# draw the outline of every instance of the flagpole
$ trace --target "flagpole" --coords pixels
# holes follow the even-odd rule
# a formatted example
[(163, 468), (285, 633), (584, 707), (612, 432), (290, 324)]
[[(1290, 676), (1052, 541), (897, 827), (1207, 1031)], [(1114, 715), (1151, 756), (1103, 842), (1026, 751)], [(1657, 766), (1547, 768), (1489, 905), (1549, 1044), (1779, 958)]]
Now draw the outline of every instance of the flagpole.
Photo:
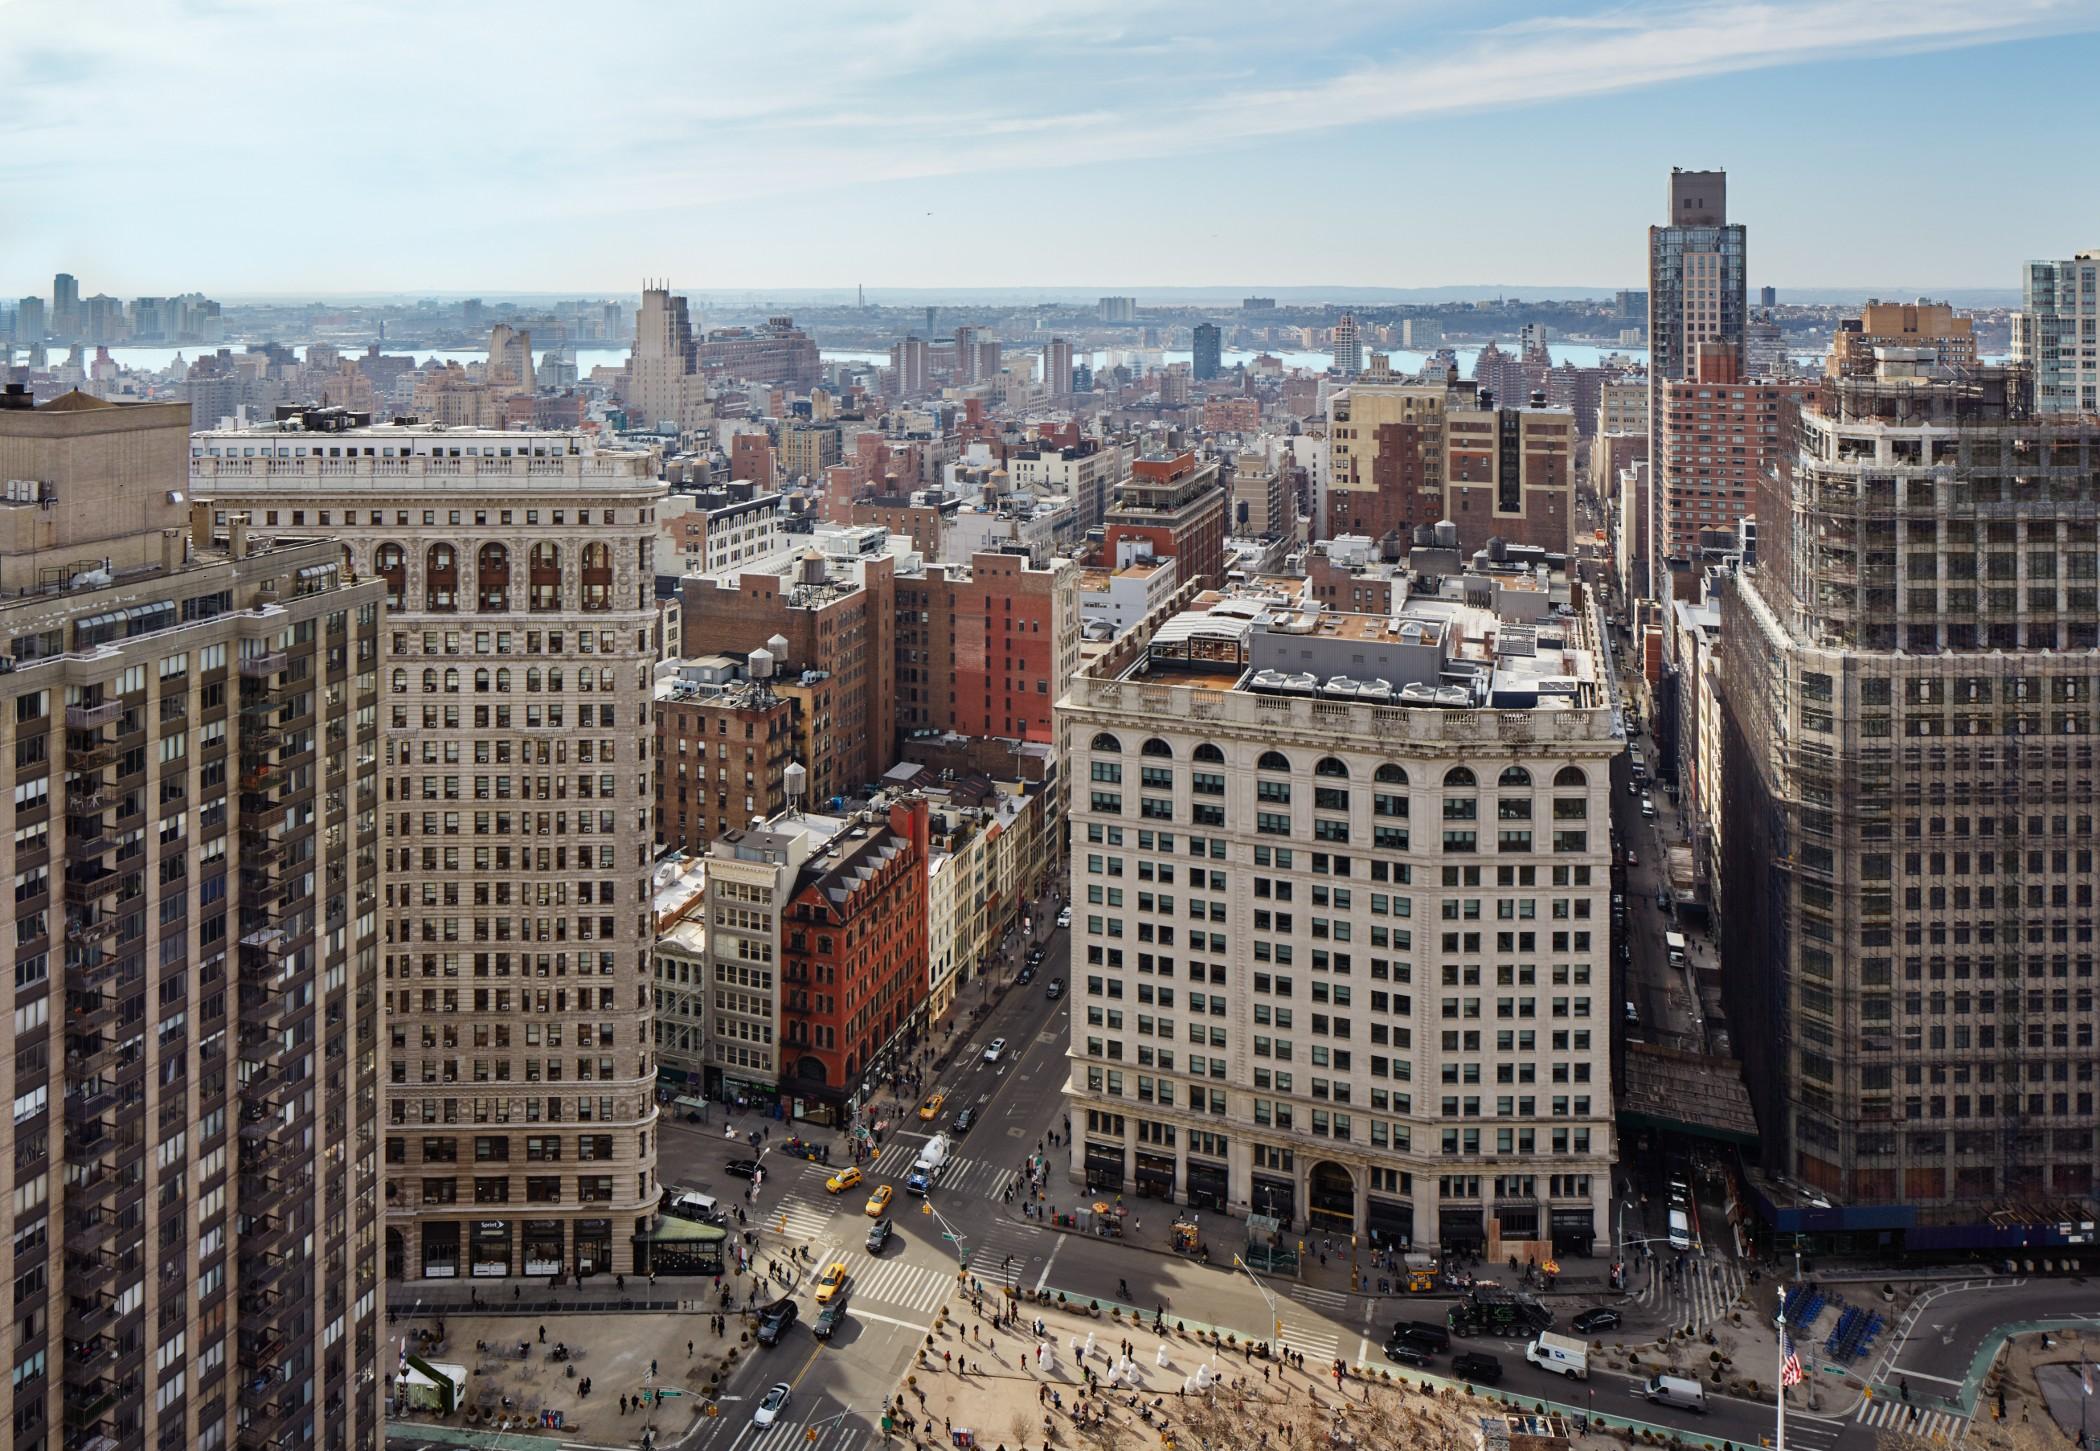
[(1775, 1379), (1776, 1391), (1776, 1420), (1775, 1451), (1785, 1451), (1784, 1432), (1785, 1417), (1787, 1332), (1785, 1322), (1786, 1288), (1783, 1282), (1776, 1287), (1778, 1309), (1775, 1318), (1776, 1329), (1775, 1346), (1778, 1368)]

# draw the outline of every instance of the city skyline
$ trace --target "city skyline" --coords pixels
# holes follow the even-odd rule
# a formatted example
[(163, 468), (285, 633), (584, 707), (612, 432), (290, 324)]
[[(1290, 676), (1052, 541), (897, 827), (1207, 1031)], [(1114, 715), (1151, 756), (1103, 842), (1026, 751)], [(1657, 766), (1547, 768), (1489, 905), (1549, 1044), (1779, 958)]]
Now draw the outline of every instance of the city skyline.
[[(666, 269), (702, 291), (813, 285), (975, 289), (1046, 275), (1056, 287), (1227, 286), (1245, 276), (1337, 278), (1331, 290), (1409, 285), (1637, 286), (1641, 262), (1615, 218), (1648, 207), (1653, 175), (1668, 164), (1730, 167), (1741, 214), (1759, 221), (1756, 279), (1785, 287), (2003, 286), (2034, 246), (2062, 254), (2089, 242), (2088, 188), (2025, 159), (2016, 138), (2047, 128), (2049, 97), (2091, 69), (2100, 8), (2086, 0), (1911, 5), (1898, 15), (1854, 1), (1531, 8), (1481, 25), (1341, 6), (1315, 35), (1275, 36), (1256, 9), (1072, 5), (1021, 19), (964, 7), (829, 16), (790, 32), (735, 14), (700, 23), (649, 15), (662, 54), (692, 55), (700, 86), (635, 84), (617, 58), (560, 70), (537, 7), (511, 8), (498, 28), (478, 6), (389, 25), (385, 3), (347, 33), (333, 16), (245, 3), (144, 5), (121, 33), (81, 31), (62, 6), (14, 0), (0, 80), (17, 97), (0, 182), (39, 205), (0, 223), (15, 268), (31, 278), (67, 270), (123, 295), (242, 283), (251, 294), (388, 290), (590, 292)], [(1926, 228), (1884, 230), (1875, 207), (1832, 209), (1783, 162), (1851, 129), (1901, 123), (1910, 96), (1998, 95), (1906, 172), (1882, 163), (1891, 189), (1960, 171), (1967, 203)], [(1261, 191), (1274, 176), (1312, 196), (1360, 187), (1349, 228), (1264, 229), (1258, 267), (1236, 228), (1169, 212), (1114, 214), (1117, 248), (1076, 246), (1056, 201), (1156, 183), (1165, 169), (1193, 192)], [(413, 245), (375, 256), (365, 228), (315, 226), (322, 210), (285, 209), (282, 223), (223, 228), (228, 192), (198, 176), (257, 177), (296, 163), (346, 214), (370, 216), (436, 194), (448, 204), (414, 209)], [(205, 173), (164, 167), (142, 143), (208, 74), (237, 75), (262, 125), (221, 131)], [(1549, 259), (1529, 227), (1423, 227), (1410, 196), (1451, 194), (1487, 157), (1523, 170), (1528, 210), (1556, 218)], [(519, 76), (505, 126), (491, 126), (485, 93), (397, 63), (402, 39), (481, 58), (477, 73)], [(2023, 240), (1994, 235), (1987, 219), (2017, 205), (2027, 217)], [(150, 273), (125, 217), (156, 217)], [(458, 126), (482, 137), (464, 152), (430, 143)], [(312, 97), (356, 97), (355, 127)], [(867, 218), (843, 248), (833, 218)], [(1173, 257), (1147, 277), (1131, 257)]]

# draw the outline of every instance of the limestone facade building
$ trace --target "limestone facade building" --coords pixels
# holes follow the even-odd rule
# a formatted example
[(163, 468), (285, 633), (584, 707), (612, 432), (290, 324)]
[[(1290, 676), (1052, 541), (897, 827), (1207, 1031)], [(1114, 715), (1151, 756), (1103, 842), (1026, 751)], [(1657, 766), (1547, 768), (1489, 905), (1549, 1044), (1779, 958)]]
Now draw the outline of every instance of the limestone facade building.
[(663, 490), (650, 452), (600, 448), (576, 432), (450, 430), (424, 425), (375, 425), (336, 410), (287, 410), (269, 425), (196, 434), (191, 445), (191, 491), (220, 515), (247, 514), (255, 526), (333, 537), (348, 568), (384, 583), (389, 661), (382, 696), (383, 857), (393, 874), (383, 907), (382, 991), (388, 1052), (385, 1122), (388, 1272), (411, 1278), (625, 1272), (658, 1199), (651, 982), (653, 555)]
[(1546, 1239), (1577, 1253), (1611, 1234), (1610, 760), (1625, 748), (1590, 611), (1553, 598), (1520, 572), (1488, 586), (1492, 609), (1429, 593), (1409, 600), (1398, 618), (1321, 610), (1255, 593), (1197, 596), (1197, 607), (1151, 620), (1081, 671), (1060, 708), (1072, 780), (1071, 1174), (1091, 1187), (1276, 1218), (1287, 1230), (1374, 1234), (1381, 1244), (1493, 1245), (1498, 1239)]

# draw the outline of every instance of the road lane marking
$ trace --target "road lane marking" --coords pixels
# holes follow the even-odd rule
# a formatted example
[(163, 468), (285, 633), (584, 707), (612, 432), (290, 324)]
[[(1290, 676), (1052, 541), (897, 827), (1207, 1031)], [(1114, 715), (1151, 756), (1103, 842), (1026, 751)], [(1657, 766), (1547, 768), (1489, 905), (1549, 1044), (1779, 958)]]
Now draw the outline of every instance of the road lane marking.
[(1061, 1236), (1053, 1245), (1035, 1288), (1036, 1293), (1040, 1296), (1044, 1291), (1056, 1257), (1062, 1246), (1066, 1241)]
[(922, 1335), (930, 1333), (931, 1327), (902, 1319), (864, 1310), (854, 1307), (850, 1312), (855, 1318), (912, 1330)]

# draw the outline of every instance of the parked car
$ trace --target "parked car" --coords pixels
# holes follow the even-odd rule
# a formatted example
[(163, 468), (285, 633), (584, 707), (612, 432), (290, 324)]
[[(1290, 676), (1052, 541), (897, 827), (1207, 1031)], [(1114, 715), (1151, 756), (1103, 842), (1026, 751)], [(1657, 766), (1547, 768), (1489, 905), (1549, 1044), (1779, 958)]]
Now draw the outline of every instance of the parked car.
[(1017, 983), (1024, 985), (1032, 981), (1035, 975), (1035, 963), (1031, 961), (1020, 969), (1016, 977)]
[(756, 1337), (761, 1346), (772, 1346), (778, 1344), (799, 1318), (798, 1303), (790, 1297), (773, 1303), (759, 1313)]
[(731, 1161), (724, 1166), (724, 1172), (731, 1176), (746, 1179), (754, 1179), (760, 1171), (760, 1162), (756, 1159), (740, 1159)]
[(1482, 1384), (1498, 1384), (1502, 1378), (1503, 1368), (1499, 1358), (1491, 1354), (1476, 1352), (1465, 1352), (1454, 1357), (1451, 1364), (1452, 1375), (1462, 1380)]
[(771, 1426), (785, 1408), (791, 1398), (793, 1386), (784, 1382), (773, 1385), (764, 1395), (754, 1413), (754, 1423), (761, 1427)]
[(1421, 1368), (1430, 1367), (1434, 1361), (1434, 1352), (1417, 1341), (1403, 1337), (1390, 1340), (1385, 1347), (1385, 1353), (1388, 1360)]
[(1572, 1328), (1579, 1333), (1591, 1334), (1619, 1327), (1622, 1318), (1618, 1310), (1602, 1307), (1597, 1307), (1578, 1314), (1571, 1322)]
[(1060, 910), (1056, 919), (1056, 927), (1067, 930), (1072, 924), (1072, 912), (1068, 907)]

